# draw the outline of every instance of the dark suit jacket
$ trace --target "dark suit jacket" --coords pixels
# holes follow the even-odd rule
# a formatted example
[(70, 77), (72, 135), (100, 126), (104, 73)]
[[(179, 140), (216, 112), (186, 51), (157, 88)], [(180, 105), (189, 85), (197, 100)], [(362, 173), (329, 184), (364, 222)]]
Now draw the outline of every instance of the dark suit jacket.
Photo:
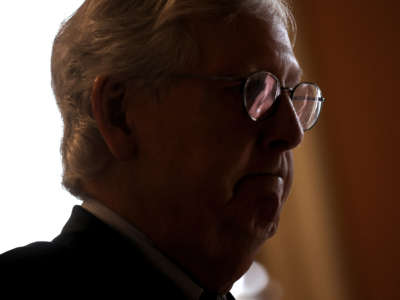
[(0, 299), (20, 299), (15, 296), (9, 298), (4, 296), (10, 292), (14, 295), (30, 295), (29, 299), (35, 299), (46, 298), (51, 296), (55, 299), (65, 296), (75, 299), (94, 299), (98, 297), (112, 299), (156, 299), (160, 298), (173, 299), (186, 299), (172, 281), (167, 278), (152, 266), (132, 242), (90, 213), (79, 206), (74, 206), (71, 216), (60, 234), (51, 242), (38, 242), (6, 252), (0, 256)]

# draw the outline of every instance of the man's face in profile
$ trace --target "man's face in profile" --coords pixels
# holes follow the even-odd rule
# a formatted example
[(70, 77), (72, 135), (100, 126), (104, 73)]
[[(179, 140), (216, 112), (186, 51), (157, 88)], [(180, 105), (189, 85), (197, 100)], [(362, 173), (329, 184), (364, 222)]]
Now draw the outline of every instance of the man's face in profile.
[[(158, 97), (151, 96), (151, 91), (138, 92), (132, 85), (127, 92), (132, 101), (128, 101), (127, 122), (130, 128), (134, 128), (138, 152), (137, 158), (131, 162), (130, 186), (123, 191), (138, 205), (150, 207), (140, 218), (148, 218), (154, 229), (150, 235), (161, 241), (159, 246), (183, 257), (201, 255), (216, 260), (230, 252), (255, 252), (262, 242), (275, 232), (282, 206), (288, 195), (292, 182), (292, 157), (290, 151), (302, 141), (303, 133), (289, 98), (286, 94), (282, 95), (272, 116), (260, 123), (252, 122), (244, 110), (241, 86), (228, 81), (214, 81), (190, 77), (176, 79), (171, 87), (159, 90)], [(292, 87), (299, 81), (300, 71), (284, 27), (277, 19), (268, 23), (244, 15), (232, 24), (224, 25), (201, 22), (194, 25), (194, 35), (201, 47), (201, 62), (198, 68), (186, 73), (207, 76), (221, 75), (230, 76), (246, 76), (257, 71), (264, 70), (275, 74), (284, 86)]]

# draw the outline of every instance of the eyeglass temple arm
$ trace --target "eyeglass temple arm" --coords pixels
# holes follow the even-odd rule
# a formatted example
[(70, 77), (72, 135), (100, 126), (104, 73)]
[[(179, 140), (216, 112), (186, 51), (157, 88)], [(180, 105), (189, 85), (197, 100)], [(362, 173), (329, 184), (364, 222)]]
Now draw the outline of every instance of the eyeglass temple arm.
[(293, 97), (292, 100), (295, 101), (305, 101), (303, 100), (310, 101), (314, 101), (325, 102), (326, 100), (326, 98), (322, 97), (309, 97), (303, 98), (305, 97), (301, 97), (297, 96), (299, 97)]
[[(325, 102), (326, 100), (326, 98), (322, 97), (305, 97), (307, 98), (296, 96), (298, 97), (291, 97), (292, 101), (305, 101), (303, 100), (310, 101), (314, 101)], [(284, 91), (289, 91), (287, 92), (292, 93), (294, 90), (294, 88), (286, 87), (281, 87), (281, 90)]]
[(174, 77), (181, 78), (194, 78), (208, 80), (219, 80), (234, 81), (241, 82), (247, 80), (247, 78), (243, 77), (222, 76), (208, 76), (202, 75), (184, 74), (180, 74), (178, 75), (174, 75)]

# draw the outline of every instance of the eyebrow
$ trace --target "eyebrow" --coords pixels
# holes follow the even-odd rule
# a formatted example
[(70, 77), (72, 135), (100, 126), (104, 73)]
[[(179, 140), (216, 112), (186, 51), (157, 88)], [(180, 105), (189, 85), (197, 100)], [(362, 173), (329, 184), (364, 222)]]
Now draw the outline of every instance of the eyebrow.
[[(246, 80), (249, 76), (255, 73), (265, 71), (265, 72), (269, 72), (273, 74), (278, 77), (278, 78), (281, 82), (281, 79), (279, 78), (280, 72), (276, 73), (275, 71), (267, 69), (252, 69), (252, 70), (245, 73), (241, 71), (241, 73), (245, 75), (241, 75), (233, 74), (228, 72), (222, 75), (213, 75), (209, 76), (205, 75), (184, 75), (187, 76), (197, 78), (203, 78), (219, 80), (219, 79), (231, 81), (242, 81)], [(298, 67), (293, 68), (293, 67), (289, 69), (288, 74), (285, 81), (291, 83), (295, 84), (299, 83), (304, 73), (302, 68), (300, 67), (296, 68)]]
[[(230, 75), (230, 73), (225, 74), (218, 77), (229, 77), (239, 79), (237, 80), (243, 79), (254, 73), (262, 71), (266, 71), (271, 73), (275, 75), (282, 83), (283, 76), (286, 75), (285, 81), (285, 85), (292, 84), (296, 84), (300, 82), (304, 74), (303, 69), (297, 64), (291, 63), (284, 65), (284, 61), (280, 66), (276, 66), (272, 68), (267, 68), (254, 64), (248, 65), (238, 73)], [(242, 75), (236, 75), (240, 73)]]

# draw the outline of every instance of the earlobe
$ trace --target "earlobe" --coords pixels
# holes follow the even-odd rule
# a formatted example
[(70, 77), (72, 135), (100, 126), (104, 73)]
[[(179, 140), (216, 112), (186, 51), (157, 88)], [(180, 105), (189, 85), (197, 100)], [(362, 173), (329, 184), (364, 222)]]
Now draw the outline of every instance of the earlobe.
[(113, 156), (119, 160), (125, 161), (133, 158), (135, 153), (136, 145), (132, 130), (129, 126), (126, 119), (126, 108), (125, 101), (127, 101), (126, 96), (126, 87), (124, 81), (106, 76), (99, 76), (94, 80), (91, 98), (92, 113), (99, 130)]

